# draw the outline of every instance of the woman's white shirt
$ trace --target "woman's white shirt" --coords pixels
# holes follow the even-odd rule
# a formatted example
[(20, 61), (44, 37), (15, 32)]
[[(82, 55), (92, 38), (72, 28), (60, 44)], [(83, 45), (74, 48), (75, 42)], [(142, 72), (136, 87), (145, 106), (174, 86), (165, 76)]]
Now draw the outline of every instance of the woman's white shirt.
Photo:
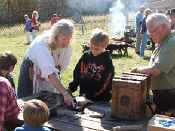
[[(53, 92), (58, 92), (54, 86), (50, 83), (48, 81), (48, 76), (54, 73), (58, 75), (60, 73), (64, 71), (68, 66), (69, 65), (72, 53), (72, 50), (70, 46), (66, 47), (67, 48), (58, 49), (54, 51), (51, 51), (49, 45), (48, 41), (49, 39), (49, 33), (44, 33), (36, 38), (32, 43), (28, 50), (27, 51), (26, 57), (27, 57), (32, 61), (34, 65), (33, 70), (34, 68), (33, 83), (33, 93), (37, 93), (43, 90), (45, 90)], [(58, 65), (62, 68), (60, 70), (56, 68)], [(40, 78), (41, 76), (41, 80)]]

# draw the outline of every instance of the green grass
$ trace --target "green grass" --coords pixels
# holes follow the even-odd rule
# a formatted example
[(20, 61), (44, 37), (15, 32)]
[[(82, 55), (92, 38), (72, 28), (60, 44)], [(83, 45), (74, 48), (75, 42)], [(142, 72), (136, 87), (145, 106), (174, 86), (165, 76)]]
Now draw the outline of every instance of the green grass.
[[(67, 70), (63, 73), (62, 77), (63, 83), (64, 83), (66, 87), (68, 84), (72, 79), (72, 75), (75, 65), (80, 57), (82, 53), (82, 51), (81, 44), (89, 40), (90, 34), (92, 29), (97, 28), (101, 28), (107, 31), (109, 31), (107, 25), (107, 17), (105, 16), (93, 16), (89, 17), (85, 17), (85, 19), (87, 31), (85, 35), (81, 35), (81, 31), (79, 26), (77, 24), (76, 27), (76, 31), (74, 35), (74, 37), (71, 43), (73, 48), (73, 54), (70, 65), (69, 66)], [(19, 72), (20, 64), (23, 57), (28, 46), (24, 44), (26, 43), (25, 36), (23, 32), (23, 31), (17, 33), (19, 34), (15, 34), (15, 30), (14, 32), (15, 27), (11, 28), (13, 29), (8, 29), (8, 33), (5, 34), (7, 35), (0, 35), (0, 52), (3, 52), (9, 50), (15, 54), (17, 56), (18, 60), (18, 64), (17, 64), (13, 73), (14, 75), (15, 82), (17, 85), (17, 80)], [(129, 71), (133, 68), (140, 65), (147, 65), (148, 63), (148, 61), (140, 58), (135, 54), (133, 49), (129, 49), (129, 57), (114, 58), (113, 61), (115, 68), (115, 75), (119, 75), (123, 72), (125, 72)], [(45, 29), (47, 29), (49, 24), (48, 23), (44, 23), (43, 25), (42, 23), (42, 30)], [(146, 56), (150, 56), (151, 51), (146, 51)]]

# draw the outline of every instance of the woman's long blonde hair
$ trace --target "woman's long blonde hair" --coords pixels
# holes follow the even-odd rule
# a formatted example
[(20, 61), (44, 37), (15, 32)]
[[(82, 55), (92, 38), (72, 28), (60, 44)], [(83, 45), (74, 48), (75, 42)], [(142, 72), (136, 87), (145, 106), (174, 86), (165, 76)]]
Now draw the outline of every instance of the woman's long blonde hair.
[(53, 25), (50, 30), (50, 40), (49, 44), (50, 43), (49, 45), (51, 49), (52, 49), (56, 48), (54, 43), (57, 36), (58, 37), (60, 36), (58, 35), (68, 36), (74, 32), (74, 25), (72, 21), (68, 19), (62, 19), (60, 20)]

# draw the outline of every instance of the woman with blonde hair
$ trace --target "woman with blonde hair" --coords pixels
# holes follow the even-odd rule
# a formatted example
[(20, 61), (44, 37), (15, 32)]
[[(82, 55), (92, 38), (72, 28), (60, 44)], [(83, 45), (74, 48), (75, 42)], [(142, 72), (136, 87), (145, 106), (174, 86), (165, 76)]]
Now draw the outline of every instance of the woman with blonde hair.
[(50, 30), (46, 31), (35, 39), (27, 51), (21, 66), (18, 84), (18, 96), (19, 98), (23, 97), (30, 96), (33, 94), (38, 93), (42, 91), (48, 91), (61, 94), (64, 96), (64, 100), (67, 105), (71, 105), (75, 103), (73, 103), (73, 99), (71, 96), (66, 90), (61, 82), (59, 75), (68, 67), (72, 53), (72, 50), (70, 44), (74, 30), (74, 26), (72, 22), (71, 21), (66, 19), (62, 19), (53, 25)]

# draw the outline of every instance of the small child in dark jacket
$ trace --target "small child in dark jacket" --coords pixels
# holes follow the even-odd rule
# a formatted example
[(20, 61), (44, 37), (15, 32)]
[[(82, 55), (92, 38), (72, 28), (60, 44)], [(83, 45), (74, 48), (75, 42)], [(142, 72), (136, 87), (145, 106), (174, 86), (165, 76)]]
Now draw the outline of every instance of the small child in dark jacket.
[(108, 101), (111, 99), (111, 95), (112, 81), (114, 74), (114, 67), (113, 65), (111, 56), (109, 52), (105, 50), (109, 42), (109, 38), (108, 34), (99, 29), (96, 29), (93, 34), (90, 40), (90, 51), (85, 52), (80, 59), (76, 66), (74, 70), (73, 76), (73, 80), (69, 85), (69, 90), (74, 93), (77, 89), (79, 85), (80, 89), (80, 96), (84, 96), (88, 99), (94, 101)]
[(24, 120), (24, 125), (22, 127), (18, 127), (13, 131), (52, 131), (49, 128), (41, 126), (44, 124), (44, 123), (48, 121), (49, 115), (49, 111), (48, 107), (45, 103), (40, 100), (32, 99), (34, 100), (30, 100), (25, 103), (24, 104), (23, 116)]

